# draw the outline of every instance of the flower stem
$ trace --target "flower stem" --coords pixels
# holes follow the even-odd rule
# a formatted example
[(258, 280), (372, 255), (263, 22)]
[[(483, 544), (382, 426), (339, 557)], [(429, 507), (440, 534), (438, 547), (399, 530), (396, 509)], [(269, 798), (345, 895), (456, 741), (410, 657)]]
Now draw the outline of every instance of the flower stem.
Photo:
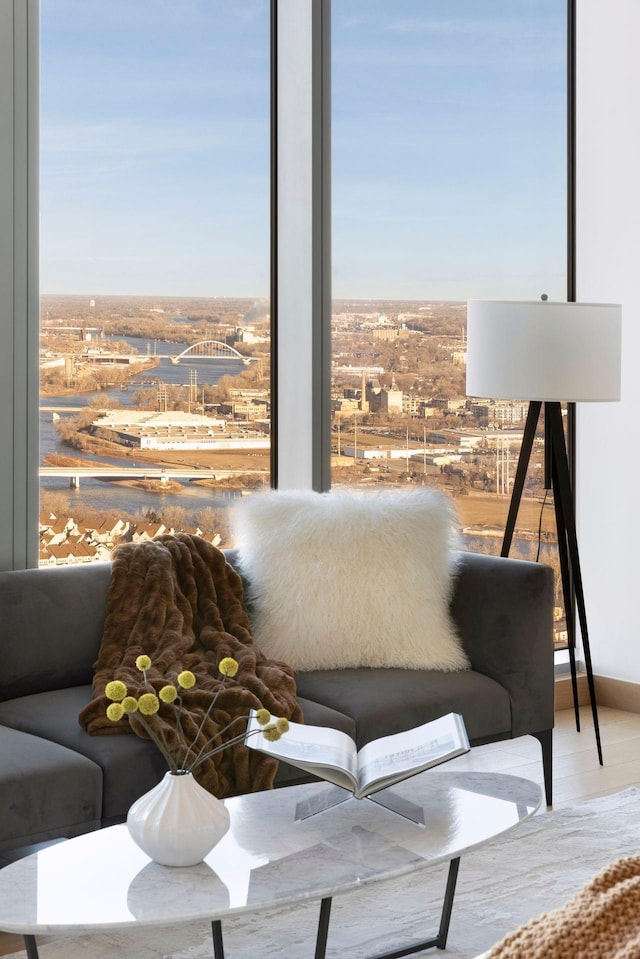
[(153, 728), (151, 724), (142, 714), (138, 712), (137, 716), (149, 734), (150, 737), (162, 754), (167, 762), (171, 771), (176, 772), (179, 767), (170, 752), (164, 736), (159, 736)]
[[(203, 730), (205, 723), (211, 712), (224, 686), (227, 677), (224, 675), (202, 719), (196, 734), (189, 747), (188, 748), (184, 758), (184, 764), (186, 767), (188, 756), (193, 749), (199, 737)], [(202, 748), (198, 754), (198, 757), (202, 751)], [(222, 729), (221, 733), (225, 731)]]
[[(228, 747), (244, 741), (251, 736), (262, 733), (263, 729), (257, 729), (250, 732), (237, 735), (228, 740), (224, 743), (210, 750), (205, 754), (201, 756), (202, 750), (194, 762), (189, 767), (189, 771), (191, 772), (209, 758)], [(248, 717), (237, 717), (239, 719)]]

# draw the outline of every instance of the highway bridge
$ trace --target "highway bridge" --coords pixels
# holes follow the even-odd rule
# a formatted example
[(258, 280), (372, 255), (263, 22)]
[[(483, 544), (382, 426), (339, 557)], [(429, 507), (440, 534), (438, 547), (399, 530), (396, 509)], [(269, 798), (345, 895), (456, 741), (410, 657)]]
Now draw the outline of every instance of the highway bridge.
[(190, 358), (196, 360), (210, 359), (237, 360), (241, 361), (244, 365), (248, 365), (252, 360), (248, 357), (244, 356), (234, 348), (226, 344), (216, 340), (203, 340), (186, 348), (182, 353), (168, 357), (174, 365), (178, 365), (182, 359), (187, 360)]
[(40, 413), (79, 413), (84, 411), (88, 407), (74, 406), (40, 406)]
[(225, 479), (257, 472), (253, 470), (208, 469), (133, 467), (124, 469), (111, 466), (105, 464), (85, 467), (40, 467), (40, 477), (69, 477), (71, 488), (79, 489), (81, 477), (108, 481), (137, 480), (155, 479), (166, 485), (171, 480), (183, 480), (187, 481), (207, 479)]

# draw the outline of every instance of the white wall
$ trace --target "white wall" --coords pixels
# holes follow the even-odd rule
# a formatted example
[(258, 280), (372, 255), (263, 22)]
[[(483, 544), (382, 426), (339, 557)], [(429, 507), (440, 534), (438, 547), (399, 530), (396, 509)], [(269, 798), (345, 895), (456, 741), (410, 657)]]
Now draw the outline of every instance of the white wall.
[(577, 73), (577, 300), (622, 303), (622, 401), (618, 404), (582, 404), (578, 409), (577, 511), (586, 607), (594, 673), (640, 683), (640, 518), (638, 481), (640, 414), (640, 149), (640, 0), (577, 0)]

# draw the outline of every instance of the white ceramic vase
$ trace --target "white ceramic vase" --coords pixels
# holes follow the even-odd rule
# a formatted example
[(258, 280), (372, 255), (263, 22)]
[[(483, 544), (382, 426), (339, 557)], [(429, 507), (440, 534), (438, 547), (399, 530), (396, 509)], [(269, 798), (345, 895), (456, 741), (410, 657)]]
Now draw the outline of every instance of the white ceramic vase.
[(127, 817), (127, 827), (132, 838), (141, 849), (157, 863), (169, 866), (190, 866), (201, 862), (228, 830), (230, 822), (229, 814), (222, 801), (213, 796), (196, 781), (191, 773), (176, 773), (167, 772), (160, 783), (133, 803)]

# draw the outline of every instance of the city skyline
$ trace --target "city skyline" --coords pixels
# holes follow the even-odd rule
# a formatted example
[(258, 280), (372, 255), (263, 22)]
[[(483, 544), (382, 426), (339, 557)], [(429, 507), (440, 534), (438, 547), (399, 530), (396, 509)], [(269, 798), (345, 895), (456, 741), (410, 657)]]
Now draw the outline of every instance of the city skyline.
[[(565, 117), (564, 3), (559, 0), (483, 0), (482, 5), (468, 0), (399, 0), (391, 6), (383, 0), (333, 0), (333, 286), (336, 299), (436, 299), (565, 297), (564, 155)], [(42, 0), (41, 285), (43, 292), (91, 295), (222, 296), (267, 297), (269, 288), (269, 0), (170, 3), (165, 0), (114, 0), (108, 6), (95, 0)]]

